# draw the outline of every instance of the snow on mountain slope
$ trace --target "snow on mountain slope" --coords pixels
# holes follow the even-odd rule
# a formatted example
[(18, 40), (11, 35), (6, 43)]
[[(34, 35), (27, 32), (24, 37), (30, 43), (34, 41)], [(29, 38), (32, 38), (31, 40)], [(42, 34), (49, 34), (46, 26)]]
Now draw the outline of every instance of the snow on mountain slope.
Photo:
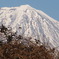
[(4, 26), (8, 28), (9, 27), (13, 28), (12, 29), (12, 32), (16, 32), (17, 30), (17, 35), (21, 35), (27, 37), (31, 37), (35, 39), (40, 40), (42, 42), (47, 42), (48, 43), (49, 41), (49, 45), (53, 47), (58, 47), (59, 45), (59, 22), (50, 17), (40, 10), (37, 10), (33, 8), (28, 5), (23, 5), (19, 7), (8, 7), (10, 8), (6, 7), (0, 8), (0, 27), (3, 23)]

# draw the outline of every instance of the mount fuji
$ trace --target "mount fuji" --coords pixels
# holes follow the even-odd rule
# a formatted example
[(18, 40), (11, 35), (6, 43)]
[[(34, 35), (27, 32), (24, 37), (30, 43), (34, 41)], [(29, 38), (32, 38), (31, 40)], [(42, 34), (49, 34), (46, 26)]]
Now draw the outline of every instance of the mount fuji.
[(9, 29), (10, 28), (11, 28), (13, 33), (17, 32), (17, 35), (21, 35), (25, 37), (32, 37), (32, 41), (36, 41), (34, 39), (40, 40), (43, 44), (43, 42), (50, 43), (48, 44), (52, 47), (58, 47), (59, 45), (59, 21), (57, 21), (50, 17), (46, 14), (40, 10), (37, 10), (28, 5), (23, 5), (19, 7), (4, 7), (0, 8), (0, 26), (3, 24), (5, 27)]

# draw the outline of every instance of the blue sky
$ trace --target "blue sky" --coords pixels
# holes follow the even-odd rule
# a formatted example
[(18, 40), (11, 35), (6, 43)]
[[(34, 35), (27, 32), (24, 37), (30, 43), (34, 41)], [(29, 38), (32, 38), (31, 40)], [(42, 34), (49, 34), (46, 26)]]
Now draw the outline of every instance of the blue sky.
[(59, 21), (59, 0), (0, 0), (0, 7), (13, 7), (27, 4), (37, 9), (41, 10), (53, 18)]

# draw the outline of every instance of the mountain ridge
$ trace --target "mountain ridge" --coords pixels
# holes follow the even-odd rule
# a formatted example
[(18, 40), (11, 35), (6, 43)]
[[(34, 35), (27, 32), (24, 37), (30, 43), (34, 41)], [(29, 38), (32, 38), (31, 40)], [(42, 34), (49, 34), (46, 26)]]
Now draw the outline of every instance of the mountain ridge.
[[(59, 46), (59, 39), (58, 41), (59, 35), (59, 27), (58, 29), (59, 25), (59, 21), (57, 21), (50, 17), (40, 10), (39, 11), (35, 9), (28, 5), (23, 5), (19, 7), (13, 7), (9, 8), (11, 7), (7, 8), (9, 7), (1, 8), (0, 9), (0, 27), (2, 24), (7, 28), (11, 28), (12, 30), (12, 32), (17, 32), (17, 35), (21, 35), (27, 37), (31, 37), (35, 39), (39, 40), (44, 43), (44, 42), (48, 43), (49, 41), (49, 45), (52, 47), (56, 47)], [(34, 41), (36, 40), (31, 40)]]

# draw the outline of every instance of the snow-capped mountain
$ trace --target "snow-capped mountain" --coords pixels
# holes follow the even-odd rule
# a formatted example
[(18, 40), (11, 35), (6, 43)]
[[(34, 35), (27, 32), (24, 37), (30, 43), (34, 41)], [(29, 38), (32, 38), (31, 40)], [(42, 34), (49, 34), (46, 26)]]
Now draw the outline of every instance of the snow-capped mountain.
[(0, 27), (3, 23), (4, 26), (8, 28), (12, 28), (12, 32), (16, 32), (17, 30), (17, 35), (21, 35), (25, 37), (32, 37), (33, 39), (31, 40), (34, 41), (36, 40), (32, 40), (35, 39), (42, 41), (40, 42), (45, 42), (49, 43), (50, 46), (57, 47), (59, 46), (59, 22), (50, 17), (40, 10), (37, 10), (28, 5), (23, 5), (19, 7), (6, 7), (0, 8)]

